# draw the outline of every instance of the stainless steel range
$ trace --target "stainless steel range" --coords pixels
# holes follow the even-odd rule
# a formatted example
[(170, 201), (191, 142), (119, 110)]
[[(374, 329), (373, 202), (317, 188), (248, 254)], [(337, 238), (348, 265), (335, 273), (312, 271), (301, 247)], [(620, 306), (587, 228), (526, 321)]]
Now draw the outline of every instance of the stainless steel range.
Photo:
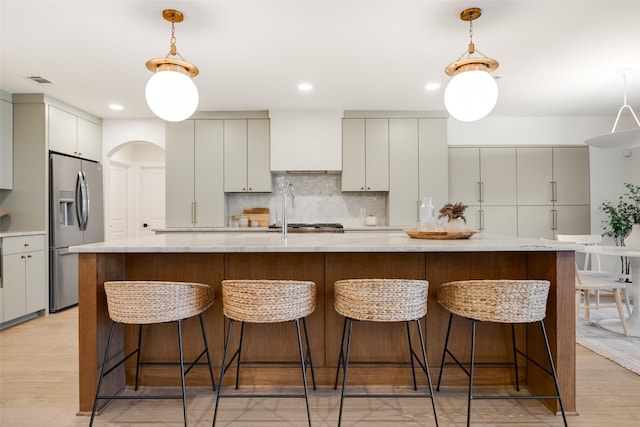
[[(289, 223), (287, 229), (288, 233), (320, 233), (325, 232), (344, 233), (344, 228), (342, 224), (336, 223)], [(280, 232), (282, 229), (282, 227), (274, 224), (269, 225), (269, 231), (276, 231)]]

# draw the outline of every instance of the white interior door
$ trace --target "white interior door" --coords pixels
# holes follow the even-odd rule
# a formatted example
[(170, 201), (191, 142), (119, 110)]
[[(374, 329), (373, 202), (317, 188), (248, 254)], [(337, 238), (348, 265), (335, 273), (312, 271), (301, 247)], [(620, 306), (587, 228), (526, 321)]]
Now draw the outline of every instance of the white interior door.
[(117, 162), (111, 161), (109, 171), (109, 200), (107, 212), (107, 223), (108, 225), (105, 240), (114, 240), (127, 238), (128, 193), (128, 166), (121, 164)]
[(140, 202), (140, 220), (139, 224), (136, 228), (138, 236), (143, 236), (149, 234), (154, 234), (153, 229), (165, 227), (165, 166), (141, 166), (140, 171), (140, 187), (139, 185), (140, 196), (138, 199)]

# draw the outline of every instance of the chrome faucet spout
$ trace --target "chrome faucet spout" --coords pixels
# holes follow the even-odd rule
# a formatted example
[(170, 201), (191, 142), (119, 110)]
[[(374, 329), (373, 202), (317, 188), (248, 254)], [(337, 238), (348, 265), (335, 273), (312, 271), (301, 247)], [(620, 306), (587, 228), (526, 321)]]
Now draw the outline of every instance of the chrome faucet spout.
[(294, 207), (295, 193), (295, 188), (291, 182), (286, 182), (282, 188), (282, 224), (282, 239), (285, 240), (287, 239), (288, 225), (288, 218), (287, 213), (288, 207), (287, 198), (289, 192), (291, 192), (291, 199), (292, 197), (291, 205), (292, 209)]

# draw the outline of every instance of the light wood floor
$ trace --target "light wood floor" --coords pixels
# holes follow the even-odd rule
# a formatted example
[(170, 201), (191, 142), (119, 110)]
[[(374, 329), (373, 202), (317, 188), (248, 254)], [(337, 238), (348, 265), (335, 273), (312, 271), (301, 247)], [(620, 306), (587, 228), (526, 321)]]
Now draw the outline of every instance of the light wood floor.
[[(90, 418), (76, 415), (78, 396), (78, 347), (77, 308), (33, 320), (0, 332), (0, 427), (64, 427), (87, 426)], [(638, 426), (640, 417), (640, 377), (584, 348), (577, 346), (577, 406), (579, 415), (569, 417), (569, 426)], [(422, 399), (351, 399), (346, 402), (342, 426), (400, 427), (405, 426), (434, 426), (429, 403)], [(217, 426), (247, 426), (266, 427), (307, 425), (303, 399), (223, 399), (221, 403)], [(119, 401), (111, 403), (96, 420), (94, 426), (180, 426), (182, 422), (181, 402), (177, 400), (164, 401)], [(551, 413), (537, 401), (473, 401), (473, 426), (562, 426), (561, 418)], [(448, 389), (435, 394), (440, 426), (461, 426), (465, 424), (466, 398), (464, 389)], [(310, 393), (313, 426), (336, 426), (340, 391), (322, 389)], [(199, 389), (189, 391), (189, 426), (211, 426), (214, 397), (211, 391)]]

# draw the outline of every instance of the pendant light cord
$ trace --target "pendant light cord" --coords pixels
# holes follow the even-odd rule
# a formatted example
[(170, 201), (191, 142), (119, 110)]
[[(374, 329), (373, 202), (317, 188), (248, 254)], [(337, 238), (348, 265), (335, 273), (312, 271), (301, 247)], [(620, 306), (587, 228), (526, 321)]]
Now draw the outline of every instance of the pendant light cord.
[(611, 132), (611, 133), (615, 133), (622, 111), (626, 108), (628, 108), (632, 115), (638, 127), (640, 128), (640, 122), (637, 117), (631, 106), (627, 104), (626, 87), (626, 73), (622, 73), (623, 75), (623, 106), (619, 110)]

